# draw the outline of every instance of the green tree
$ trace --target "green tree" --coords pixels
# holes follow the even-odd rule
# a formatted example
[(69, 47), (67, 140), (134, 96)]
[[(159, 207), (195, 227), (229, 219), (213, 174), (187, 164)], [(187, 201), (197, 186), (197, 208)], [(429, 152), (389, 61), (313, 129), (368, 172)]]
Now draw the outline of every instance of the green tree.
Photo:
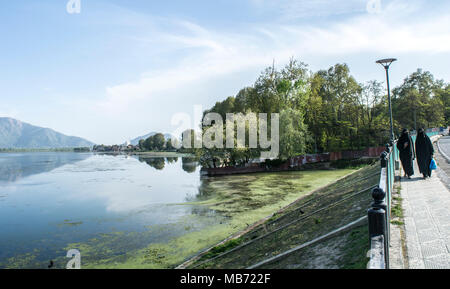
[(171, 151), (175, 150), (175, 148), (172, 143), (172, 139), (171, 138), (167, 140), (166, 146), (166, 150)]
[(162, 150), (164, 149), (165, 145), (165, 138), (163, 134), (159, 133), (158, 133), (153, 136), (153, 146), (155, 150), (163, 151)]
[(444, 87), (436, 90), (436, 95), (441, 101), (443, 106), (444, 112), (445, 124), (446, 126), (450, 126), (450, 84), (447, 84), (445, 88)]
[(365, 142), (367, 146), (375, 146), (380, 144), (380, 135), (384, 134), (384, 130), (380, 130), (380, 127), (378, 127), (379, 121), (374, 121), (381, 113), (382, 117), (387, 117), (384, 111), (379, 107), (384, 108), (384, 102), (386, 98), (383, 94), (383, 84), (379, 82), (375, 81), (370, 81), (363, 85), (362, 86), (362, 90), (359, 99), (359, 105), (360, 109), (362, 126), (359, 132), (360, 141), (363, 143)]
[(145, 148), (145, 141), (146, 140), (142, 139), (140, 140), (139, 141), (138, 146), (140, 150), (145, 150), (146, 146)]
[(314, 134), (314, 139), (318, 140), (322, 133), (323, 142), (321, 150), (326, 151), (335, 151), (358, 148), (362, 145), (359, 131), (362, 125), (361, 119), (360, 108), (358, 101), (362, 92), (362, 88), (350, 74), (350, 70), (346, 64), (337, 64), (326, 71), (322, 70), (318, 72), (313, 77), (313, 84), (312, 89), (315, 106), (321, 104), (321, 109), (320, 130), (313, 127), (319, 123), (317, 116), (313, 124), (309, 118), (305, 121), (313, 128)]
[(309, 128), (312, 135), (312, 139), (311, 146), (309, 151), (317, 153), (325, 148), (326, 144), (326, 132), (325, 134), (326, 119), (324, 107), (322, 97), (320, 91), (322, 84), (324, 80), (320, 75), (315, 74), (311, 77), (310, 84), (310, 89), (311, 91), (307, 100), (305, 111), (305, 121)]
[(155, 150), (154, 149), (154, 145), (153, 140), (154, 140), (153, 136), (148, 137), (146, 140), (145, 140), (143, 144), (145, 149), (149, 151)]
[(397, 123), (397, 133), (402, 127), (413, 128), (422, 128), (439, 127), (445, 123), (445, 107), (441, 97), (437, 96), (444, 86), (443, 81), (436, 81), (430, 72), (419, 69), (407, 77), (401, 85), (393, 90), (393, 109), (394, 117)]
[(280, 112), (280, 157), (278, 158), (285, 160), (296, 155), (301, 155), (306, 153), (307, 149), (307, 143), (310, 139), (309, 133), (306, 126), (303, 121), (303, 115), (302, 111), (290, 108), (286, 108)]
[[(208, 112), (217, 112), (225, 121), (227, 113), (280, 113), (280, 157), (286, 159), (295, 155), (312, 152), (327, 152), (347, 150), (357, 150), (372, 146), (383, 145), (388, 141), (390, 132), (387, 97), (384, 84), (373, 80), (361, 85), (351, 74), (347, 64), (336, 64), (328, 69), (312, 73), (307, 69), (307, 65), (292, 58), (281, 70), (277, 70), (274, 65), (265, 69), (252, 86), (241, 89), (235, 97), (228, 97), (224, 101), (216, 103)], [(436, 81), (431, 73), (418, 70), (406, 78), (403, 84), (393, 90), (393, 108), (395, 129), (397, 133), (402, 127), (413, 128), (416, 121), (418, 127), (436, 127), (450, 124), (450, 88), (441, 81)], [(203, 162), (208, 166), (237, 165), (248, 162), (259, 155), (260, 150), (247, 147), (236, 149), (213, 149), (196, 151)]]

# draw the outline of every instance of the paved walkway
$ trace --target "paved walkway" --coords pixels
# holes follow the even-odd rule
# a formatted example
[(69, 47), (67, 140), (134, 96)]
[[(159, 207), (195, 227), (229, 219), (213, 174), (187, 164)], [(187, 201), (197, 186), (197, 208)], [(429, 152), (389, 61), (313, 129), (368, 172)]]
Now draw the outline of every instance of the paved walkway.
[(401, 193), (403, 200), (407, 252), (409, 267), (411, 269), (450, 269), (450, 192), (437, 175), (435, 170), (430, 179), (423, 180), (415, 161), (415, 176), (410, 180), (402, 178), (401, 187)]

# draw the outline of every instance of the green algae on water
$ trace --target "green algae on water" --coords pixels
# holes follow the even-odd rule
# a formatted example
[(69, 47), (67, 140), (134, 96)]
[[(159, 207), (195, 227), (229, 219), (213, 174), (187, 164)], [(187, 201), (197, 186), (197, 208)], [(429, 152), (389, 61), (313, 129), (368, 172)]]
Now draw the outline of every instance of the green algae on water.
[[(120, 236), (110, 235), (104, 235), (98, 239), (76, 244), (71, 244), (66, 248), (78, 248), (84, 257), (83, 262), (85, 268), (173, 268), (199, 252), (220, 242), (231, 235), (243, 230), (252, 224), (272, 214), (306, 194), (335, 180), (353, 172), (355, 170), (334, 170), (332, 171), (310, 171), (244, 175), (202, 179), (198, 197), (187, 204), (207, 207), (213, 210), (219, 215), (226, 217), (218, 223), (196, 230), (189, 225), (183, 225), (186, 233), (167, 242), (154, 242), (142, 248), (128, 250), (129, 240), (136, 238), (145, 233), (127, 233)], [(116, 253), (122, 249), (122, 254)]]

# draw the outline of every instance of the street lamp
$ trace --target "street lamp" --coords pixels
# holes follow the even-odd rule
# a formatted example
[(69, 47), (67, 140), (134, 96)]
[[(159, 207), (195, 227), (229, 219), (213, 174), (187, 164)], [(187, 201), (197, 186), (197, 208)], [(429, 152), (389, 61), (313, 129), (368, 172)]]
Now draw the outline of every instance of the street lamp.
[(389, 59), (384, 59), (376, 61), (376, 62), (384, 67), (386, 71), (387, 86), (388, 92), (388, 102), (389, 106), (390, 124), (390, 139), (393, 143), (394, 139), (393, 124), (393, 119), (391, 101), (390, 89), (389, 76), (389, 68), (392, 63), (398, 60), (394, 58), (387, 58)]

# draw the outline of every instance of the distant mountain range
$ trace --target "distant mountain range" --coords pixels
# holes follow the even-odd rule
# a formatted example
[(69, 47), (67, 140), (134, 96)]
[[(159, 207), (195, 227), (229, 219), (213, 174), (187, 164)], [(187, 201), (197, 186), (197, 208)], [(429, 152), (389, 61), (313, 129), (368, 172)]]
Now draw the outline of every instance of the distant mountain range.
[(11, 118), (0, 117), (0, 148), (23, 149), (42, 149), (65, 148), (86, 147), (90, 147), (95, 144), (82, 138), (71, 136), (67, 136), (48, 128), (44, 128), (36, 126)]
[[(134, 145), (138, 145), (140, 140), (143, 139), (145, 140), (146, 139), (158, 133), (156, 132), (151, 132), (147, 134), (136, 138), (130, 141), (131, 144)], [(170, 134), (164, 134), (165, 139), (167, 140), (173, 137), (172, 136), (171, 134)]]

